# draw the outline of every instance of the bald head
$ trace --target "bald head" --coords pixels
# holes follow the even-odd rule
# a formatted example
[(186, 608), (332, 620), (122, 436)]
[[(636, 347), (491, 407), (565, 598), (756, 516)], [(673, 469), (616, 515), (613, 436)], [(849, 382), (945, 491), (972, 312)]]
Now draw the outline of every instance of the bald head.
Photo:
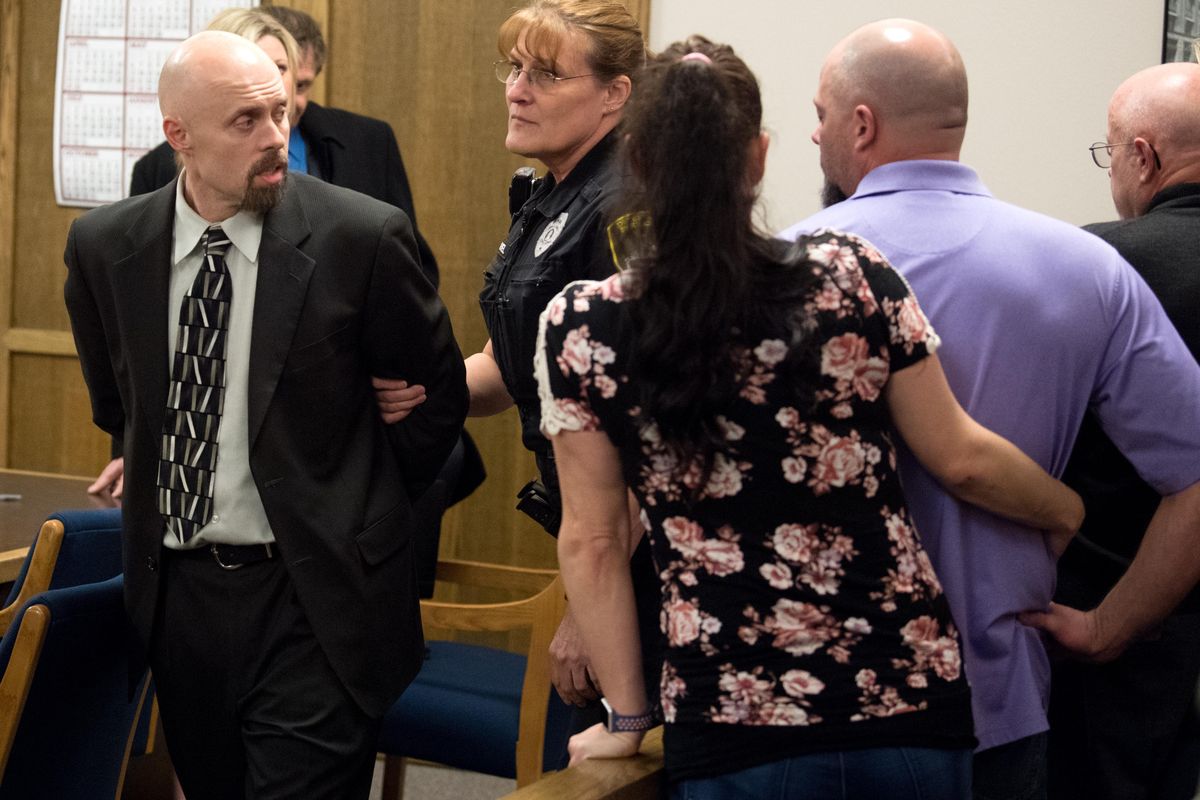
[(204, 31), (189, 38), (173, 51), (165, 63), (160, 75), (158, 91), (160, 109), (164, 117), (184, 118), (194, 106), (194, 100), (216, 85), (226, 85), (245, 76), (262, 76), (279, 78), (279, 70), (261, 48), (246, 39), (226, 31)]
[[(966, 125), (968, 92), (966, 74), (961, 57), (952, 42), (937, 30), (918, 22), (904, 19), (889, 19), (869, 24), (853, 32), (836, 46), (827, 60), (835, 90), (844, 93), (850, 103), (869, 105), (881, 119), (903, 128), (905, 134), (913, 138), (929, 135), (941, 136), (947, 131), (960, 142)], [(923, 147), (918, 141), (912, 146)]]
[(286, 148), (288, 133), (288, 99), (278, 67), (259, 46), (237, 35), (221, 31), (206, 31), (187, 39), (170, 55), (160, 75), (159, 92), (164, 134), (184, 167), (182, 186), (185, 200), (208, 221), (221, 221), (242, 209), (264, 214), (280, 200), (286, 175)]
[(1166, 150), (1178, 147), (1193, 150), (1200, 146), (1200, 65), (1193, 63), (1171, 63), (1151, 67), (1137, 73), (1120, 85), (1114, 94), (1109, 107), (1110, 123), (1115, 125), (1113, 132), (1129, 138), (1153, 133), (1156, 146)]
[(967, 121), (967, 82), (963, 62), (956, 48), (943, 34), (926, 25), (906, 19), (888, 19), (862, 26), (837, 44), (829, 54), (822, 68), (815, 104), (820, 121), (812, 139), (821, 147), (821, 163), (826, 182), (824, 197), (826, 205), (854, 192), (861, 179), (874, 168), (896, 161), (918, 159), (958, 160)]
[(1177, 184), (1200, 182), (1200, 65), (1192, 63), (1169, 63), (1148, 68), (1135, 74), (1119, 86), (1109, 103), (1107, 141), (1112, 145), (1110, 179), (1114, 202), (1122, 219), (1137, 216), (1147, 211), (1153, 196), (1163, 189)]

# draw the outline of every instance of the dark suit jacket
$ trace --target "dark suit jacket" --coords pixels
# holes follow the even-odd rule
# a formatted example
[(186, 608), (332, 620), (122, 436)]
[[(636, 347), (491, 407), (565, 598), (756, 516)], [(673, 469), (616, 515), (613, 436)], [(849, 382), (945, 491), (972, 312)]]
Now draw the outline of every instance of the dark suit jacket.
[[(357, 191), (397, 207), (406, 212), (415, 230), (422, 269), (434, 286), (438, 286), (438, 268), (434, 254), (419, 231), (410, 186), (394, 133), (389, 124), (384, 121), (310, 102), (299, 124), (301, 134), (308, 146), (310, 163), (315, 164), (318, 176), (333, 184)], [(135, 162), (131, 178), (131, 196), (155, 191), (173, 180), (177, 172), (172, 149), (165, 141)]]
[[(1087, 512), (1080, 534), (1059, 562), (1059, 586), (1056, 600), (1089, 609), (1098, 603), (1124, 572), (1141, 543), (1142, 536), (1159, 503), (1159, 493), (1141, 479), (1136, 470), (1099, 427), (1091, 413), (1084, 420), (1063, 479), (1083, 496)], [(1137, 218), (1085, 226), (1113, 246), (1148, 283), (1194, 357), (1200, 360), (1200, 251), (1195, 233), (1200, 225), (1200, 184), (1181, 184), (1164, 189), (1152, 199), (1147, 213)], [(1177, 610), (1191, 614), (1200, 611), (1200, 588), (1194, 589)]]
[[(381, 715), (420, 667), (421, 636), (412, 562), (412, 499), (433, 479), (457, 438), (468, 406), (464, 369), (445, 308), (418, 268), (408, 217), (391, 206), (303, 175), (292, 175), (280, 206), (266, 215), (259, 259), (247, 403), (251, 470), (284, 561), (316, 636), (347, 689), (368, 714)], [(163, 189), (91, 211), (73, 224), (66, 248), (66, 300), (96, 424), (121, 443), (125, 459), (124, 562), (127, 606), (143, 644), (149, 642), (158, 599), (163, 522), (156, 505), (155, 485), (168, 376), (167, 310), (175, 193), (173, 182)], [(383, 425), (368, 381), (371, 375), (402, 376), (425, 384), (430, 399), (399, 425)]]

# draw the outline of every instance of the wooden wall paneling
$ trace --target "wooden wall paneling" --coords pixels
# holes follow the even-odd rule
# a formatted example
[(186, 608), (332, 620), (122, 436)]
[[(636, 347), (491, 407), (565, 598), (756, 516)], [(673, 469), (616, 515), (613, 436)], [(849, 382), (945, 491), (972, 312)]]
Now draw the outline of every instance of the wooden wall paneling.
[(70, 223), (84, 210), (57, 206), (53, 185), (53, 124), (57, 42), (60, 2), (26, 3), (21, 26), (17, 155), (19, 167), (16, 174), (17, 203), (14, 245), (14, 304), (12, 322), (13, 327), (70, 330), (62, 295), (65, 274), (62, 253)]
[[(16, 0), (0, 0), (0, 422), (7, 422), (10, 410), (9, 399), (10, 375), (9, 352), (3, 341), (3, 334), (10, 327), (12, 314), (15, 207), (17, 199), (15, 181), (17, 125), (17, 89), (19, 66), (20, 3)], [(0, 466), (8, 466), (7, 424), (0, 424)]]
[[(81, 378), (77, 359), (74, 355), (62, 356), (28, 353), (14, 353), (11, 358), (11, 373), (15, 390), (11, 399), (13, 425), (9, 430), (12, 463), (23, 469), (48, 472), (93, 475), (109, 460), (109, 438), (91, 423), (91, 411), (88, 393)], [(77, 424), (63, 425), (65, 419)]]
[(630, 12), (638, 21), (644, 37), (648, 40), (650, 30), (651, 0), (624, 0), (624, 4)]
[(11, 289), (2, 340), (7, 370), (8, 413), (2, 417), (5, 441), (3, 456), (7, 466), (56, 472), (94, 474), (108, 459), (108, 439), (93, 426), (86, 391), (76, 359), (61, 290), (66, 275), (61, 256), (69, 226), (84, 210), (57, 206), (54, 195), (52, 138), (59, 2), (24, 3), (17, 27), (19, 66), (14, 82), (18, 95), (15, 123), (15, 167), (11, 179), (14, 195), (12, 232), (6, 243), (11, 251)]
[(57, 356), (77, 356), (73, 338), (70, 332), (64, 331), (22, 328), (10, 328), (4, 335), (4, 345), (10, 353), (17, 354), (24, 353)]

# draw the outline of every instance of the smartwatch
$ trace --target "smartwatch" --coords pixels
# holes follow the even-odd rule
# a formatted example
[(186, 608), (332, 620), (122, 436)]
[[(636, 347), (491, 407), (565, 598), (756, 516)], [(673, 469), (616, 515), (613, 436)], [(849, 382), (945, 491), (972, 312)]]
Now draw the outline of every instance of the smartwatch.
[(602, 697), (601, 702), (607, 716), (606, 730), (611, 733), (630, 732), (641, 732), (649, 730), (657, 725), (656, 714), (651, 710), (635, 715), (623, 715), (616, 712), (606, 699)]

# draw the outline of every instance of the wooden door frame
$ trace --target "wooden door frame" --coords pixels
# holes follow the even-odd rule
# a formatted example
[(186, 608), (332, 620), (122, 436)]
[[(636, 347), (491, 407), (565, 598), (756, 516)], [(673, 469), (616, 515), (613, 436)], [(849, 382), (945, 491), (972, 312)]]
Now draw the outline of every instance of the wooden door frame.
[(19, 78), (21, 0), (0, 0), (0, 467), (9, 467), (9, 453), (11, 358), (9, 339), (13, 311), (16, 201), (17, 101)]

